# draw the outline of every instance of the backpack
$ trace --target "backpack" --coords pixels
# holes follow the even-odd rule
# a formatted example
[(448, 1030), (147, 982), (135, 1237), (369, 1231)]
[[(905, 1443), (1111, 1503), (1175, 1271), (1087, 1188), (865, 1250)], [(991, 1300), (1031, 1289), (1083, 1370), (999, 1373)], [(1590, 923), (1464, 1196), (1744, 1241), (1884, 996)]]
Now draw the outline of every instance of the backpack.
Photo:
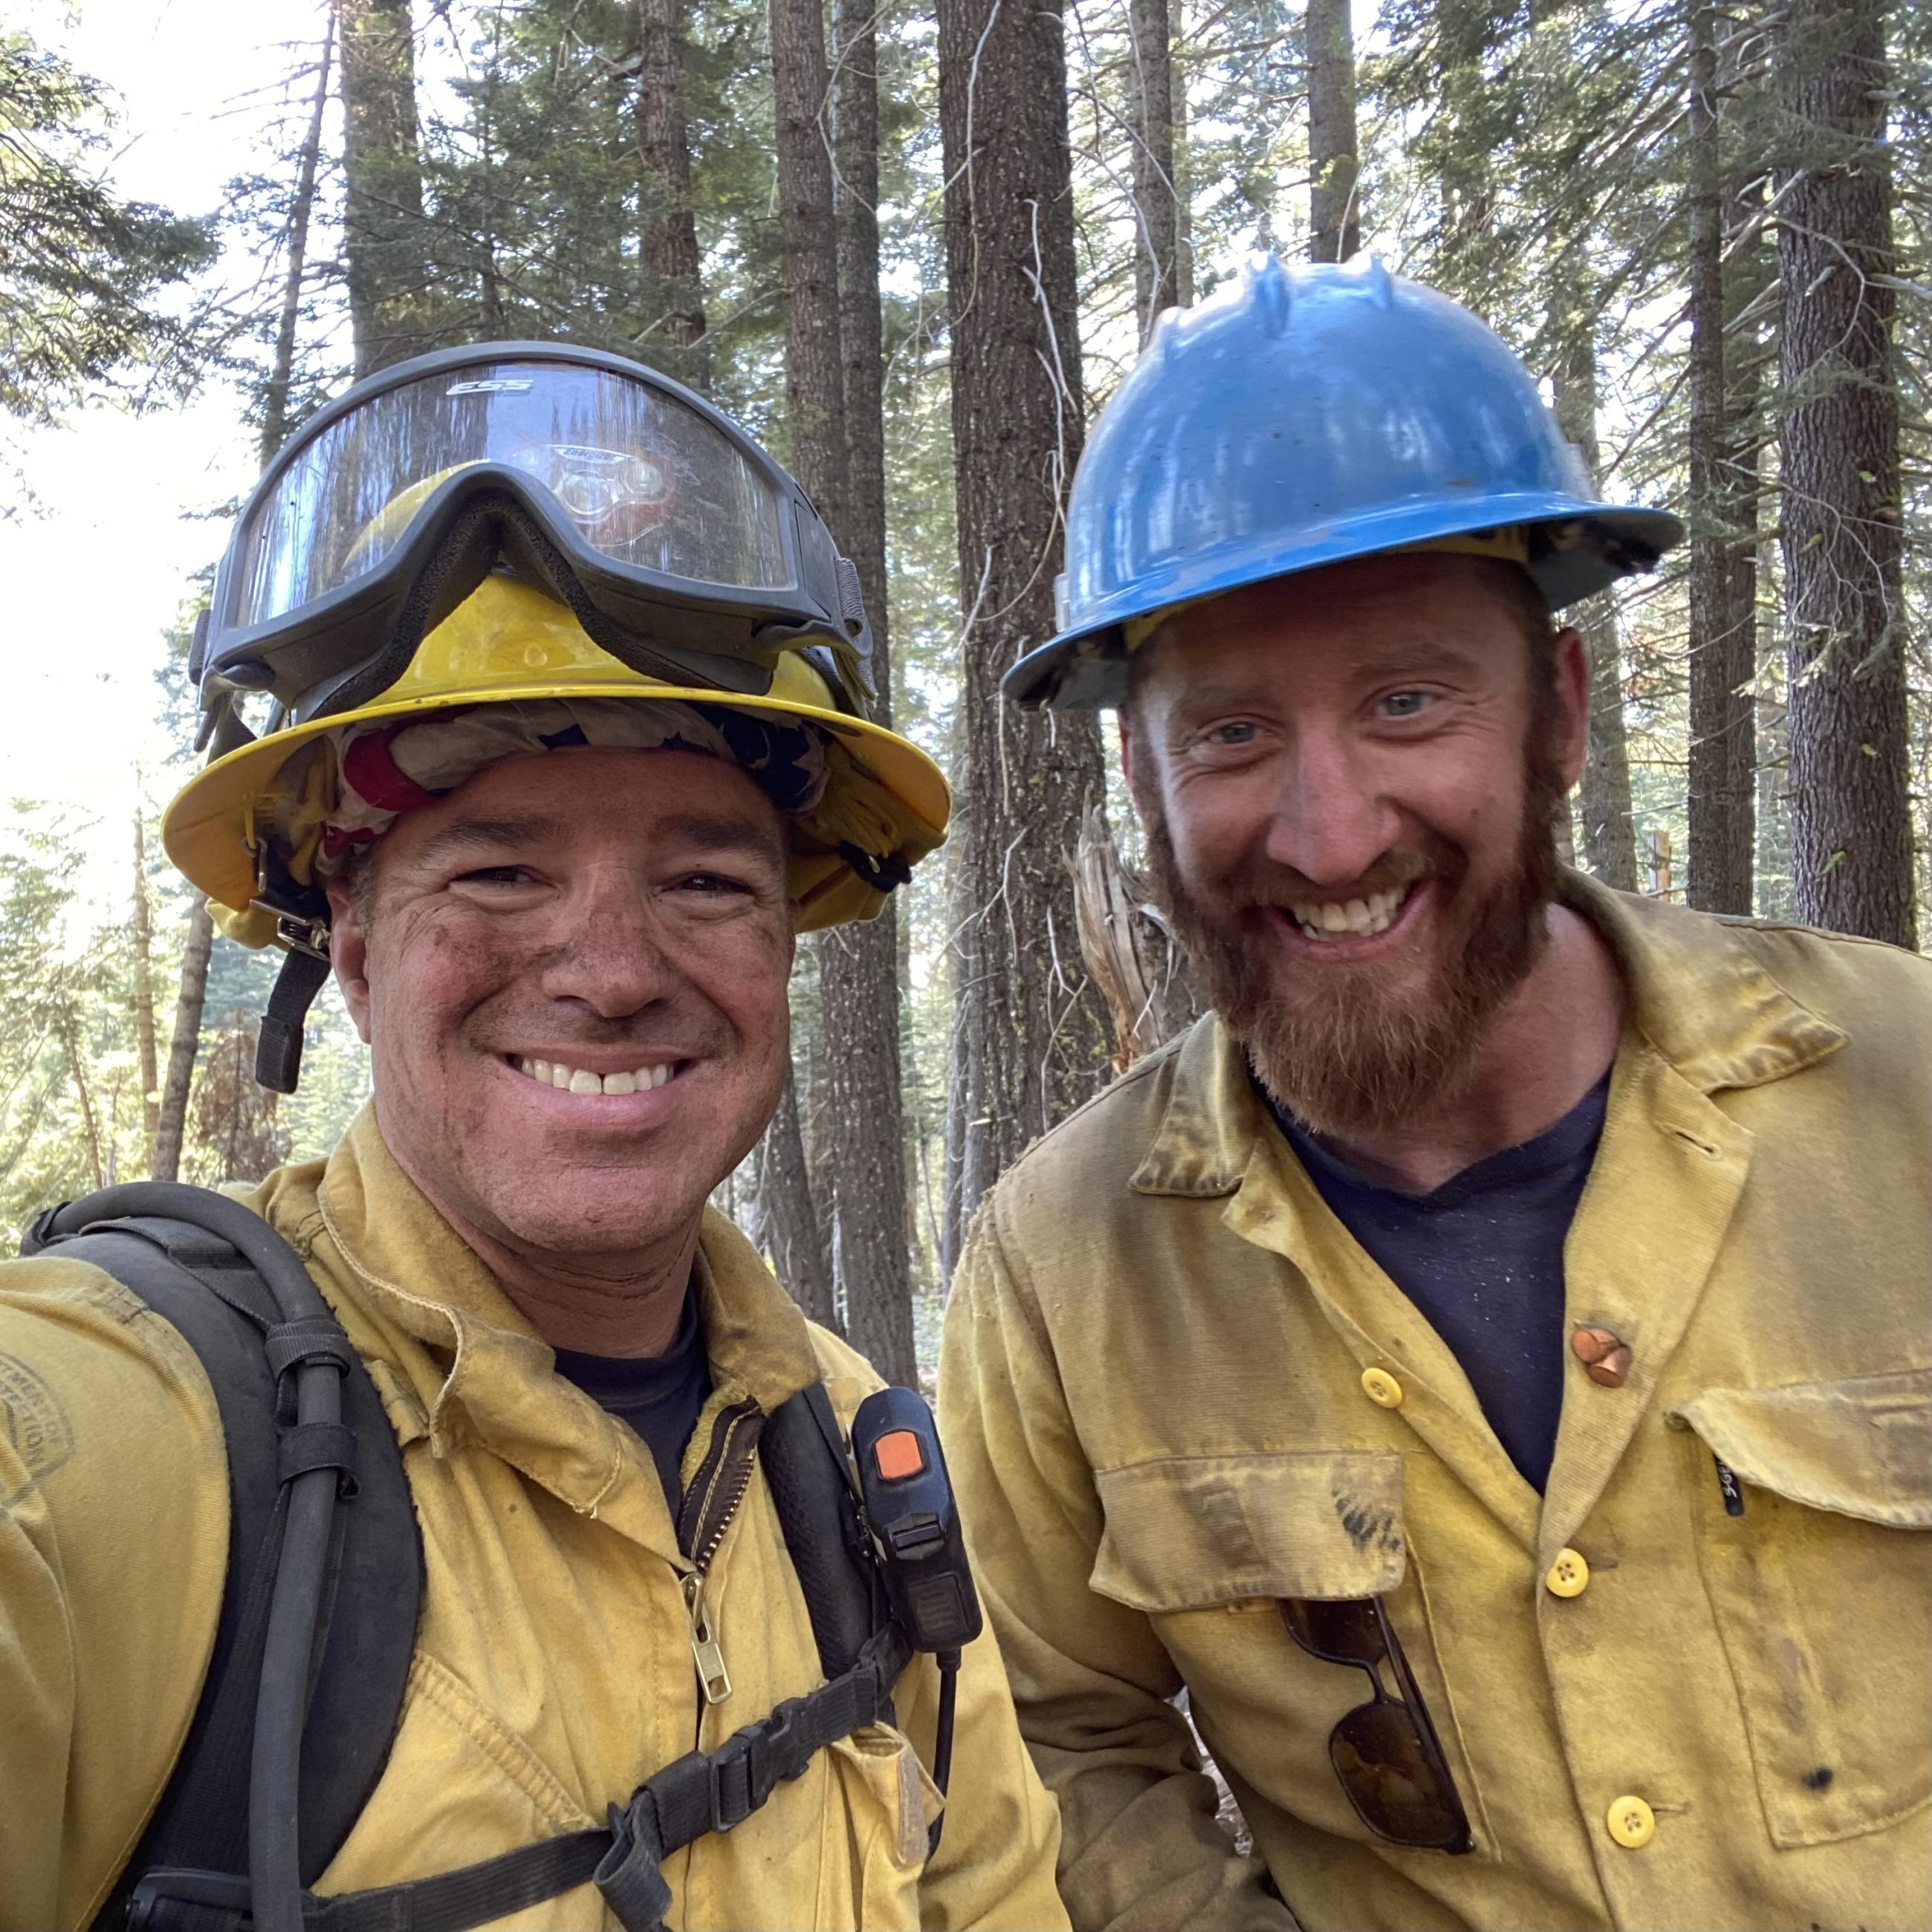
[[(869, 1724), (895, 1722), (890, 1690), (916, 1648), (935, 1650), (941, 1666), (941, 1745), (933, 1774), (945, 1789), (959, 1642), (977, 1633), (978, 1614), (952, 1515), (944, 1519), (959, 1576), (939, 1571), (949, 1606), (937, 1623), (910, 1600), (886, 1542), (868, 1528), (868, 1503), (822, 1382), (797, 1394), (764, 1420), (759, 1451), (807, 1607), (825, 1683), (734, 1733), (715, 1753), (690, 1752), (652, 1775), (601, 1829), (567, 1834), (429, 1880), (321, 1899), (308, 1891), (345, 1838), (380, 1777), (398, 1726), (416, 1631), (424, 1575), (421, 1538), (400, 1449), (368, 1373), (294, 1250), (260, 1216), (224, 1195), (171, 1183), (115, 1186), (42, 1214), (22, 1239), (22, 1254), (52, 1252), (94, 1264), (129, 1288), (181, 1333), (207, 1370), (224, 1431), (232, 1498), (229, 1566), (208, 1672), (183, 1749), (156, 1812), (95, 1926), (200, 1932), (460, 1932), (594, 1880), (626, 1932), (656, 1932), (672, 1900), (658, 1867), (668, 1852), (741, 1822), (828, 1744)], [(909, 1390), (882, 1390), (868, 1399), (873, 1431), (910, 1428), (927, 1436), (942, 1490), (944, 1467), (922, 1400)], [(894, 1525), (891, 1541), (934, 1545), (929, 1511), (910, 1538)], [(916, 1579), (929, 1599), (934, 1570)], [(950, 1607), (963, 1591), (964, 1621)]]

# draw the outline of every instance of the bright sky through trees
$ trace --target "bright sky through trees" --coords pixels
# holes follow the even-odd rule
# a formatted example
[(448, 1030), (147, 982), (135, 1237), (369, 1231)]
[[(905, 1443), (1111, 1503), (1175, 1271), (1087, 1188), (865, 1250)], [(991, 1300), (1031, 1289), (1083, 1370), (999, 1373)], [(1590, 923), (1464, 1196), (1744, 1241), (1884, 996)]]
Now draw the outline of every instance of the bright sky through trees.
[[(76, 410), (60, 429), (8, 428), (5, 514), (0, 515), (0, 572), (9, 586), (9, 649), (0, 659), (0, 712), (10, 722), (0, 813), (16, 797), (66, 804), (97, 820), (85, 897), (99, 904), (124, 895), (126, 832), (142, 766), (153, 772), (172, 748), (158, 718), (153, 671), (193, 572), (215, 558), (226, 526), (213, 512), (248, 486), (255, 469), (252, 440), (233, 392), (217, 384), (190, 406), (136, 417), (110, 406)], [(253, 164), (253, 146), (282, 75), (294, 62), (284, 44), (319, 37), (322, 12), (307, 0), (91, 0), (77, 18), (58, 7), (30, 4), (9, 12), (38, 42), (104, 82), (119, 106), (109, 176), (120, 192), (195, 216), (216, 209), (227, 181)], [(16, 466), (38, 502), (14, 502)], [(150, 793), (170, 788), (149, 776)]]

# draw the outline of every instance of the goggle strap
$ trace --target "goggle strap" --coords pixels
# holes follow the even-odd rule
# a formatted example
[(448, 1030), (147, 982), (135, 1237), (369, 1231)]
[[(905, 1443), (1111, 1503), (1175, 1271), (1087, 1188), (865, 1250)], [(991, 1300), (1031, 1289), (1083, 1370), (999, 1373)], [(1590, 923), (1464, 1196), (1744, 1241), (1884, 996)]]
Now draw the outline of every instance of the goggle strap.
[(307, 1014), (332, 970), (328, 958), (304, 949), (292, 948), (286, 954), (260, 1022), (256, 1061), (257, 1084), (276, 1094), (292, 1094), (297, 1090)]

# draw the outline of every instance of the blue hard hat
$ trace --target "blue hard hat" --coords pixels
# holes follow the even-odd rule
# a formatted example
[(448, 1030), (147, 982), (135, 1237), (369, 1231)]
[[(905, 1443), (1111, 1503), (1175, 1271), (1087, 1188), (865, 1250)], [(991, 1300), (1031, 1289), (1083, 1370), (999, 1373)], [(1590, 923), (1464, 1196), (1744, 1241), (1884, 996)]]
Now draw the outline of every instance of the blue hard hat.
[(1454, 302), (1365, 257), (1348, 266), (1284, 263), (1268, 254), (1193, 308), (1164, 314), (1141, 361), (1101, 413), (1077, 469), (1067, 506), (1066, 569), (1058, 586), (1060, 632), (1006, 674), (1004, 692), (1021, 703), (1088, 708), (1118, 703), (1126, 688), (1128, 647), (1121, 626), (1175, 605), (1286, 574), (1438, 538), (1513, 527), (1526, 534), (1528, 568), (1553, 610), (1602, 589), (1620, 576), (1652, 567), (1684, 530), (1667, 512), (1603, 504), (1527, 370), (1491, 329)]

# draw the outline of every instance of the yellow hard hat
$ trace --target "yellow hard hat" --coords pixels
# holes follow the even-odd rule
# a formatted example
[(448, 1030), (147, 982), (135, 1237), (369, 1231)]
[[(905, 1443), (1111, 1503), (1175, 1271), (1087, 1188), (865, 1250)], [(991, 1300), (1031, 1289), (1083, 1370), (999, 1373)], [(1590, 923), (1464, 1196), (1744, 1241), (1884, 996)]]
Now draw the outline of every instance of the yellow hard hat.
[[(312, 741), (346, 727), (491, 704), (562, 699), (670, 700), (800, 720), (818, 728), (826, 742), (827, 780), (818, 804), (788, 820), (791, 843), (790, 888), (806, 930), (874, 916), (894, 880), (943, 842), (950, 810), (950, 788), (935, 764), (908, 740), (839, 710), (820, 673), (797, 651), (779, 652), (768, 693), (755, 696), (662, 681), (632, 669), (595, 644), (568, 608), (520, 580), (495, 574), (424, 637), (405, 671), (372, 703), (268, 733), (219, 757), (189, 781), (166, 810), (161, 833), (170, 860), (210, 900), (222, 928), (244, 944), (262, 946), (278, 939), (278, 910), (259, 902), (272, 870), (313, 887), (314, 840), (302, 849), (271, 850), (296, 787), (327, 783), (328, 762), (297, 757)], [(332, 800), (316, 798), (316, 827)]]

